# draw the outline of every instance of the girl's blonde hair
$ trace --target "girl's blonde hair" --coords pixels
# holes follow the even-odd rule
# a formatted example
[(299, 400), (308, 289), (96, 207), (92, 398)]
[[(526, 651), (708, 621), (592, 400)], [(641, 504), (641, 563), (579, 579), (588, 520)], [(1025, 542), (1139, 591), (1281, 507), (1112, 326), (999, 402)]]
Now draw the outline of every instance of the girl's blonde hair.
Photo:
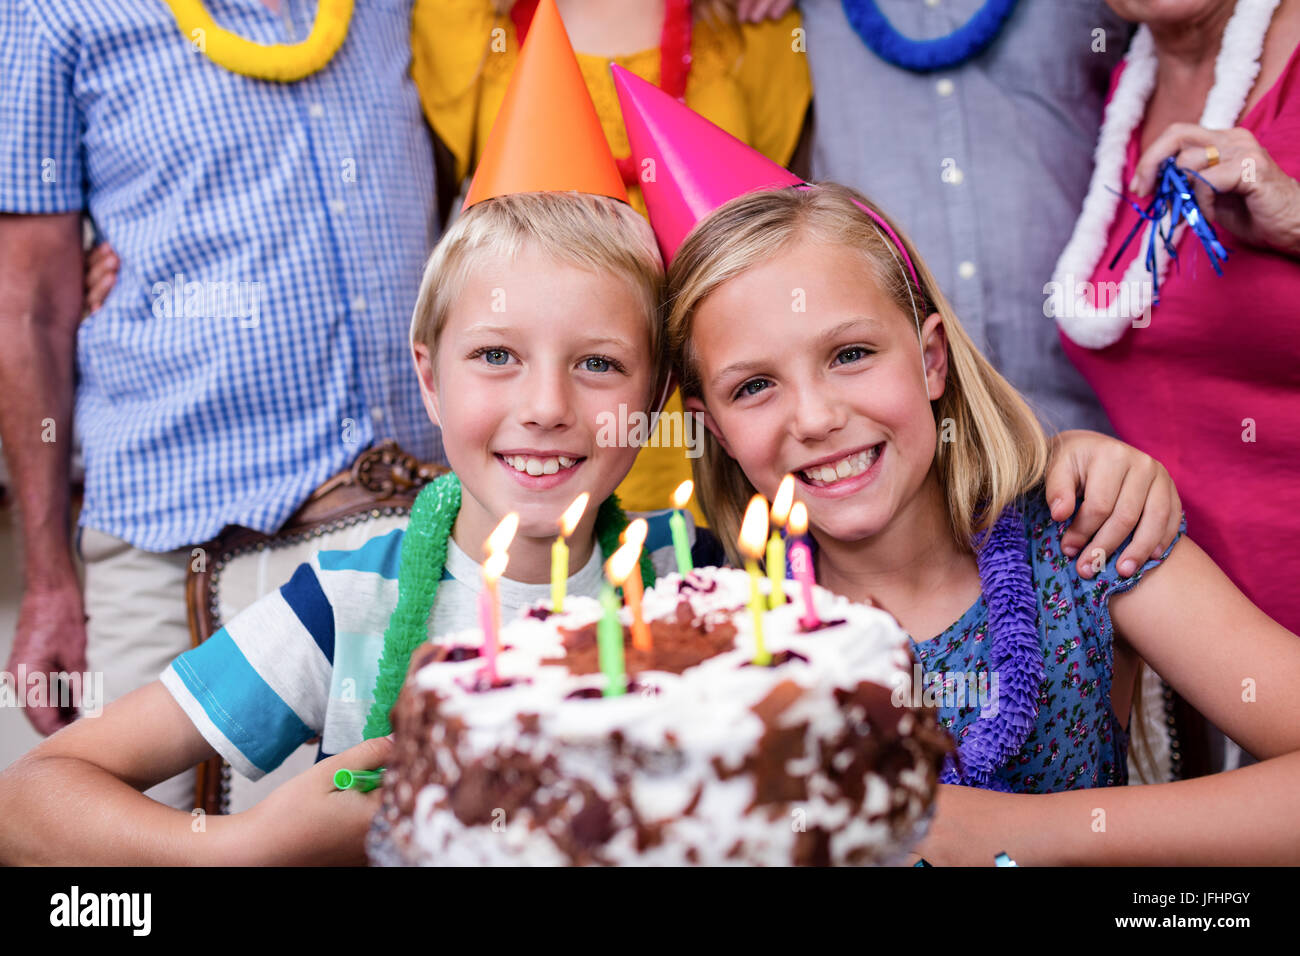
[[(804, 239), (848, 247), (864, 257), (880, 289), (906, 317), (916, 314), (919, 322), (934, 312), (940, 313), (947, 339), (948, 373), (944, 394), (931, 405), (939, 437), (936, 452), (938, 475), (946, 496), (950, 526), (958, 545), (973, 549), (972, 540), (991, 527), (1008, 503), (1035, 487), (1043, 478), (1049, 448), (1044, 433), (1027, 403), (978, 351), (960, 324), (929, 270), (903, 232), (864, 196), (846, 187), (828, 183), (805, 189), (791, 188), (753, 192), (727, 203), (700, 223), (680, 248), (668, 272), (669, 301), (668, 350), (679, 376), (683, 397), (704, 398), (691, 336), (693, 317), (707, 297), (725, 283)], [(736, 540), (744, 510), (755, 490), (736, 461), (729, 456), (711, 432), (705, 432), (703, 453), (694, 467), (701, 508), (735, 564), (741, 561)], [(895, 246), (857, 204), (873, 209), (898, 235), (919, 276), (920, 289), (913, 283)]]
[[(528, 244), (549, 257), (603, 275), (610, 274), (628, 282), (645, 315), (651, 348), (653, 384), (662, 385), (668, 369), (662, 322), (664, 270), (654, 235), (645, 218), (624, 202), (591, 194), (557, 191), (510, 194), (479, 202), (463, 213), (447, 230), (426, 263), (410, 328), (411, 345), (424, 344), (434, 356), (453, 304), (458, 300), (474, 268), (485, 260), (511, 260)], [(574, 315), (575, 323), (593, 322), (592, 316)]]

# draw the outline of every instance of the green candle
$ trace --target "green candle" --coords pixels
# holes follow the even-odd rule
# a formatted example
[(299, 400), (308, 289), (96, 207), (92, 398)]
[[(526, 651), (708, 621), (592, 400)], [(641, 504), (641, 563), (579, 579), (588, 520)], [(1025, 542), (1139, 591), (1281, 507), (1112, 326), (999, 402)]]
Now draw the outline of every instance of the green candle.
[(625, 692), (623, 629), (619, 618), (620, 602), (611, 585), (607, 582), (602, 584), (600, 599), (604, 612), (598, 624), (597, 632), (600, 667), (607, 680), (603, 696), (622, 696)]
[(685, 575), (693, 570), (693, 565), (684, 517), (682, 511), (688, 502), (693, 490), (693, 481), (687, 480), (679, 485), (672, 495), (673, 513), (669, 519), (669, 523), (679, 575)]

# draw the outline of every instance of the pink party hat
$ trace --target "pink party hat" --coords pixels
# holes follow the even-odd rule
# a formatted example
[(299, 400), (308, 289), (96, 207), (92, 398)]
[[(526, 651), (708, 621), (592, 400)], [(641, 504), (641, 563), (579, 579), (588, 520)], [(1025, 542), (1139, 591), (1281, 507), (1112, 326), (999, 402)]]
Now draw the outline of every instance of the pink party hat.
[(799, 185), (804, 181), (646, 81), (616, 64), (611, 67), (636, 170), (650, 219), (666, 263), (670, 262), (684, 239), (698, 222), (731, 199), (757, 190)]

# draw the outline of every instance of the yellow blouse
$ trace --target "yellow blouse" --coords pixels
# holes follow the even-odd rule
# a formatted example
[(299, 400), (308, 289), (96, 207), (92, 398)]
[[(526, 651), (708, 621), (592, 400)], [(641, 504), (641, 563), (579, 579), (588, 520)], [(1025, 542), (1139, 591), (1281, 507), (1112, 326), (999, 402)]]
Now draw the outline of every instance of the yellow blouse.
[[(788, 164), (795, 149), (812, 93), (798, 10), (792, 10), (780, 20), (728, 26), (697, 19), (692, 30), (691, 65), (686, 92), (686, 105), (782, 165)], [(458, 181), (469, 175), (485, 144), (516, 61), (518, 44), (511, 18), (496, 14), (491, 0), (416, 0), (413, 15), (411, 71), (429, 124), (455, 158)], [(578, 60), (614, 157), (626, 157), (630, 150), (609, 65), (614, 62), (657, 85), (660, 79), (660, 50), (655, 48), (615, 58), (578, 53)], [(638, 456), (636, 464), (617, 492), (628, 510), (650, 510), (667, 507), (671, 491), (691, 473), (684, 449), (645, 447)], [(628, 186), (631, 203), (642, 213), (646, 212), (639, 188)], [(664, 411), (681, 414), (680, 396), (675, 392)]]

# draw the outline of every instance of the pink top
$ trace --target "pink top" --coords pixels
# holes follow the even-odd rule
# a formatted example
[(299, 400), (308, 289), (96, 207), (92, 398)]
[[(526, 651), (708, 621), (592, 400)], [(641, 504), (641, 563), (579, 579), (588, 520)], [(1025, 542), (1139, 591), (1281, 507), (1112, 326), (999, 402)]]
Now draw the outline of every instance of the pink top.
[[(1291, 631), (1300, 633), (1300, 261), (1252, 247), (1217, 225), (1218, 235), (1229, 252), (1222, 277), (1216, 276), (1199, 241), (1186, 229), (1178, 247), (1179, 261), (1170, 265), (1147, 328), (1130, 328), (1116, 344), (1098, 351), (1081, 348), (1062, 335), (1065, 352), (1097, 393), (1120, 438), (1161, 460), (1175, 479), (1186, 512), (1188, 532), (1256, 605)], [(1300, 59), (1294, 51), (1280, 79), (1241, 121), (1285, 172), (1300, 177)], [(1133, 257), (1145, 252), (1136, 236), (1112, 271), (1108, 265), (1139, 216), (1123, 202), (1093, 282), (1119, 282)], [(1139, 154), (1140, 127), (1130, 144), (1122, 182), (1131, 179)], [(1144, 208), (1151, 197), (1136, 200)]]

